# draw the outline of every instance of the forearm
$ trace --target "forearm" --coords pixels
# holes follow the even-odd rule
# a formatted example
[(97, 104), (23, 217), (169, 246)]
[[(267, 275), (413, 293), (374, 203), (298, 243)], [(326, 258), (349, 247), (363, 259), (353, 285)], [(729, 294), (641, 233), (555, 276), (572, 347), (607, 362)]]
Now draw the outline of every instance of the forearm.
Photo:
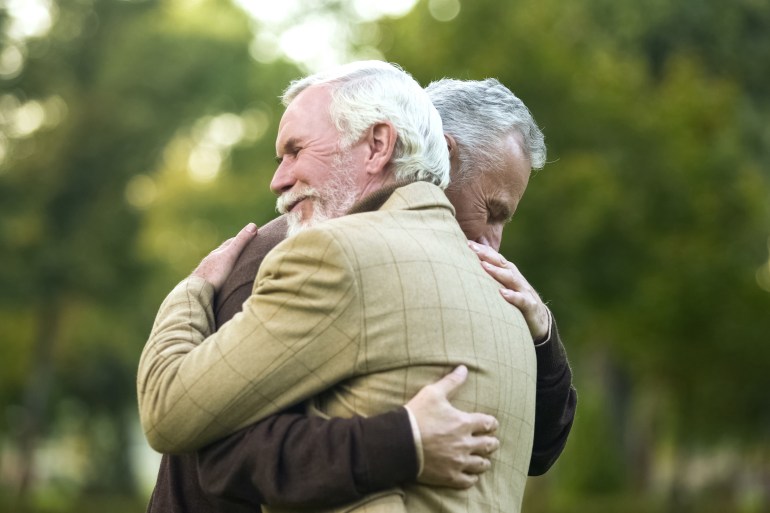
[[(170, 415), (176, 410), (198, 416), (202, 413), (198, 408), (189, 409), (190, 398), (186, 390), (195, 386), (194, 375), (179, 371), (187, 356), (200, 346), (211, 332), (213, 323), (211, 307), (214, 291), (213, 286), (198, 278), (188, 278), (177, 285), (166, 298), (159, 309), (151, 334), (141, 355), (137, 377), (137, 385), (140, 419), (150, 445), (162, 452), (183, 452), (182, 448), (176, 446), (163, 434), (169, 431), (173, 432), (176, 426), (185, 429), (176, 419), (182, 415)], [(170, 421), (175, 425), (169, 426)]]
[(293, 245), (274, 249), (257, 278), (258, 286), (244, 305), (244, 309), (212, 335), (211, 295), (213, 291), (202, 279), (191, 277), (174, 289), (162, 306), (140, 362), (138, 379), (140, 416), (147, 438), (155, 449), (164, 452), (184, 452), (196, 450), (235, 431), (315, 395), (356, 374), (360, 339), (360, 311), (355, 278), (338, 246), (323, 233), (309, 233), (306, 240), (292, 239)]
[(259, 504), (324, 507), (357, 500), (370, 493), (386, 489), (416, 477), (417, 461), (411, 429), (405, 410), (400, 408), (391, 412), (366, 419), (359, 417), (327, 420), (296, 414), (285, 413), (268, 418), (206, 448), (198, 453), (199, 468), (201, 484), (208, 493), (231, 500), (243, 501), (255, 506)]
[(536, 346), (538, 369), (535, 421), (535, 433), (529, 471), (530, 476), (542, 475), (553, 465), (563, 450), (573, 423), (577, 399), (576, 391), (572, 384), (572, 373), (555, 323), (552, 317), (548, 338)]
[(290, 370), (288, 375), (278, 372), (292, 356), (285, 346), (262, 344), (259, 332), (244, 333), (239, 327), (236, 319), (211, 336), (213, 325), (211, 310), (212, 287), (200, 278), (191, 277), (179, 284), (161, 306), (156, 323), (140, 360), (138, 379), (140, 418), (150, 445), (160, 452), (175, 453), (195, 450), (212, 441), (277, 412), (323, 388), (312, 380), (306, 380), (292, 390), (291, 382), (300, 381)]

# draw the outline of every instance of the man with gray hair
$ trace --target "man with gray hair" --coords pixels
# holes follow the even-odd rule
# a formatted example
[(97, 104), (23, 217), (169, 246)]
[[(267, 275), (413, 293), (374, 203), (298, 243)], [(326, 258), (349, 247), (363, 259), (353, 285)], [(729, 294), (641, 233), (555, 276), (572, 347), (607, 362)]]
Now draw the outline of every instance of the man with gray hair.
[[(425, 89), (441, 116), (450, 153), (451, 171), (451, 182), (445, 193), (456, 209), (458, 221), (469, 240), (477, 244), (470, 244), (489, 263), (493, 260), (504, 268), (492, 273), (499, 280), (509, 276), (518, 286), (508, 288), (511, 292), (503, 292), (505, 297), (523, 312), (534, 340), (542, 340), (548, 333), (551, 320), (550, 312), (513, 266), (498, 254), (504, 226), (511, 220), (526, 189), (531, 172), (545, 166), (546, 148), (543, 135), (525, 104), (495, 78), (481, 81), (468, 81), (444, 79), (432, 83)], [(516, 293), (513, 289), (526, 289), (527, 293)]]
[[(214, 287), (221, 283), (249, 234), (245, 229), (233, 242), (210, 255), (165, 301), (142, 359), (139, 378), (140, 408), (147, 436), (158, 449), (191, 449), (292, 403), (319, 394), (308, 405), (310, 410), (331, 416), (378, 412), (403, 402), (422, 384), (441, 375), (442, 367), (462, 363), (471, 367), (471, 384), (457, 395), (464, 405), (498, 415), (503, 446), (497, 462), (513, 472), (484, 474), (481, 486), (465, 492), (411, 486), (404, 488), (411, 510), (432, 511), (441, 504), (450, 511), (515, 511), (519, 508), (527, 466), (533, 413), (534, 351), (522, 317), (513, 314), (474, 261), (439, 189), (417, 177), (442, 184), (447, 174), (431, 170), (436, 143), (432, 123), (411, 123), (414, 112), (397, 112), (408, 120), (382, 116), (383, 108), (357, 125), (343, 114), (346, 99), (386, 102), (393, 83), (366, 95), (345, 86), (348, 75), (340, 82), (337, 77), (298, 85), (281, 123), (277, 146), (281, 163), (272, 184), (298, 233), (267, 255), (245, 309), (212, 338), (206, 303)], [(387, 493), (367, 501), (367, 509), (404, 506), (400, 494)], [(340, 180), (357, 193), (335, 195), (334, 180)], [(476, 311), (474, 304), (485, 304), (484, 312)], [(449, 273), (452, 280), (439, 279)]]
[(426, 90), (441, 116), (450, 152), (451, 182), (445, 192), (455, 208), (458, 221), (487, 272), (504, 286), (500, 292), (506, 300), (521, 311), (530, 330), (537, 351), (537, 388), (535, 432), (529, 475), (540, 475), (546, 472), (562, 452), (573, 423), (578, 394), (572, 384), (572, 375), (553, 315), (515, 265), (498, 253), (504, 226), (511, 220), (526, 189), (532, 169), (540, 169), (546, 164), (546, 148), (543, 135), (526, 105), (495, 78), (478, 81), (443, 79), (430, 84)]

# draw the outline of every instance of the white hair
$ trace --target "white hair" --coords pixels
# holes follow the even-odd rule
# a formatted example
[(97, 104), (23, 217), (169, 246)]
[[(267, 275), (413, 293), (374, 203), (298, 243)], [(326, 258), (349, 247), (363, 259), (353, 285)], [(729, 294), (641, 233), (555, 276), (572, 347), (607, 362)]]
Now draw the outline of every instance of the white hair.
[(397, 139), (391, 161), (396, 179), (400, 181), (429, 181), (445, 189), (449, 182), (449, 164), (441, 118), (426, 93), (412, 77), (396, 65), (380, 61), (359, 61), (340, 66), (293, 81), (282, 95), (282, 101), (286, 107), (306, 88), (318, 85), (329, 86), (332, 98), (330, 109), (331, 118), (341, 136), (341, 147), (345, 148), (356, 142), (368, 128), (378, 122), (387, 121), (393, 124), (397, 132)]
[(460, 163), (457, 175), (452, 181), (461, 182), (470, 178), (479, 170), (499, 167), (502, 160), (501, 148), (504, 138), (516, 132), (522, 137), (522, 151), (529, 160), (532, 169), (541, 169), (546, 161), (546, 149), (543, 133), (538, 127), (529, 110), (510, 90), (495, 79), (487, 79), (480, 81), (466, 81), (444, 78), (429, 85), (426, 90), (434, 105), (441, 115), (445, 132), (453, 137), (462, 150), (458, 155)]

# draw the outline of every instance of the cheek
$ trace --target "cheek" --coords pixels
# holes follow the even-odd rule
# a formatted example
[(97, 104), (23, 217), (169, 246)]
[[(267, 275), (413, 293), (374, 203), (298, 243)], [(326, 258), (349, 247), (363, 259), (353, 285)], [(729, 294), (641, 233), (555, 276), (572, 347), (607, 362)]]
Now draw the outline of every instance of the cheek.
[(320, 187), (327, 179), (332, 172), (332, 159), (314, 155), (302, 156), (296, 163), (294, 172), (297, 179), (315, 188)]
[(465, 235), (467, 239), (479, 242), (480, 237), (483, 237), (486, 226), (485, 222), (478, 218), (467, 217), (457, 219), (461, 229)]

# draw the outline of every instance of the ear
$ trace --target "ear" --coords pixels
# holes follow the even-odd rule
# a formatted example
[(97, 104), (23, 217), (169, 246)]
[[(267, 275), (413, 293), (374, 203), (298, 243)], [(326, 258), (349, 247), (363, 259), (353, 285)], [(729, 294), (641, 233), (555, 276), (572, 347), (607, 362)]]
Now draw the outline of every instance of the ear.
[(457, 144), (453, 136), (444, 132), (445, 141), (446, 141), (450, 159), (456, 158), (457, 152)]
[(459, 151), (457, 143), (455, 139), (452, 135), (445, 133), (444, 135), (448, 150), (450, 163), (450, 181), (454, 181), (459, 168)]
[(374, 124), (368, 131), (366, 138), (368, 151), (365, 166), (366, 172), (371, 175), (384, 173), (389, 167), (397, 139), (397, 131), (393, 124), (387, 121), (382, 121)]

